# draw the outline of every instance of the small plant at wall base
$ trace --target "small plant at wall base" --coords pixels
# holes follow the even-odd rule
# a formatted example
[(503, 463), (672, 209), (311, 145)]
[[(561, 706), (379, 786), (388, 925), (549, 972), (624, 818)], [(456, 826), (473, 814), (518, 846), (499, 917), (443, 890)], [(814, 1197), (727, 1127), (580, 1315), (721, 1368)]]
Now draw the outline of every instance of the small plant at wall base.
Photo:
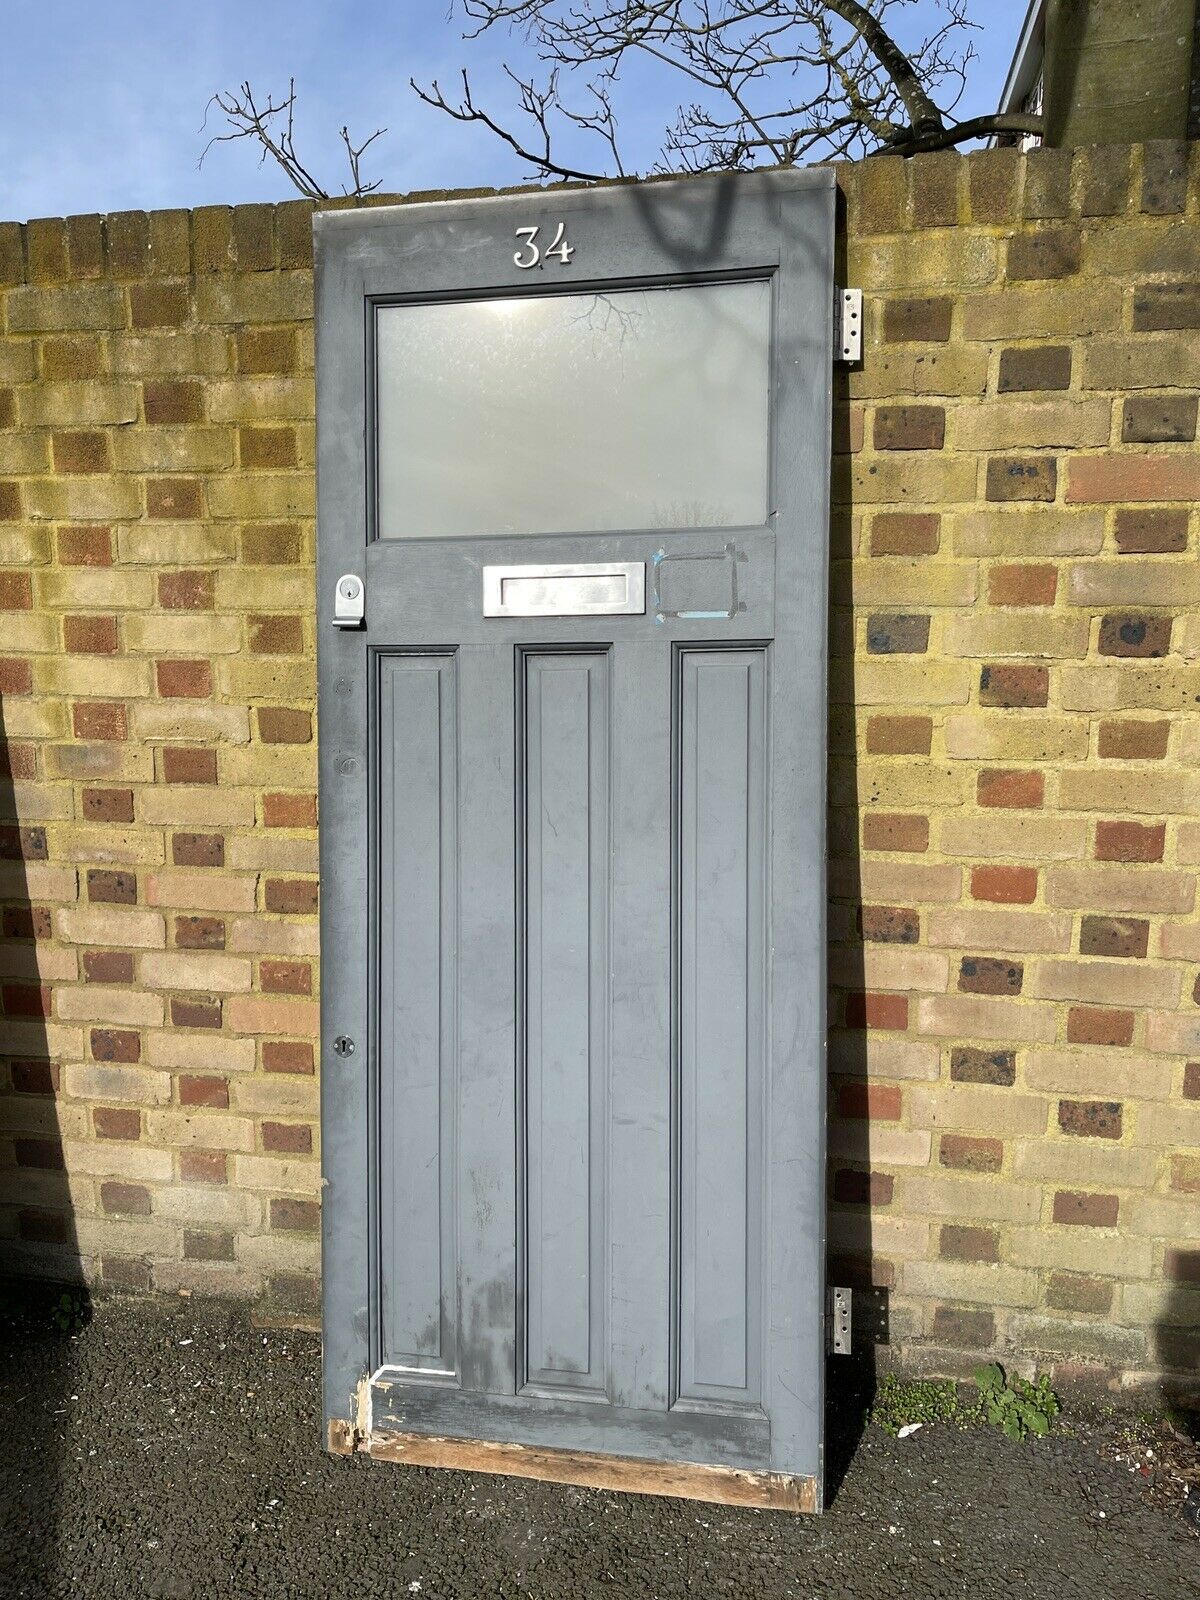
[(998, 1363), (977, 1366), (974, 1376), (978, 1392), (973, 1402), (960, 1399), (958, 1387), (952, 1380), (904, 1379), (892, 1373), (884, 1377), (870, 1412), (870, 1420), (895, 1436), (920, 1425), (947, 1421), (961, 1428), (986, 1425), (998, 1427), (1013, 1440), (1046, 1435), (1061, 1407), (1046, 1375), (1037, 1376), (1032, 1382), (1008, 1375)]

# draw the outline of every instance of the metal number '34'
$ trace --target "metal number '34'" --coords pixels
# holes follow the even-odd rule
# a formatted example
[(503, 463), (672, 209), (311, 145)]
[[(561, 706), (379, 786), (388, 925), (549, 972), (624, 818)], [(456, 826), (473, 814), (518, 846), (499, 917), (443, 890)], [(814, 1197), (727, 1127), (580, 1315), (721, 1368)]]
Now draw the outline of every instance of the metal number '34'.
[(536, 267), (550, 257), (557, 257), (564, 266), (568, 265), (575, 248), (567, 242), (564, 223), (559, 221), (550, 244), (543, 250), (538, 243), (540, 227), (533, 224), (515, 229), (515, 236), (524, 241), (520, 249), (514, 253), (513, 260), (517, 268), (528, 269)]

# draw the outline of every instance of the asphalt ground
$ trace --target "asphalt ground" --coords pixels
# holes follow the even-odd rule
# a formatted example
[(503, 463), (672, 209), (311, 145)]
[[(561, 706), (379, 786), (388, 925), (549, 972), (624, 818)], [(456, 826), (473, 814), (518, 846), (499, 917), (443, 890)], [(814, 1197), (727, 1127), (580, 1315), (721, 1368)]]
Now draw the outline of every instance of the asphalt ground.
[[(412, 1595), (428, 1600), (751, 1597), (755, 1600), (932, 1600), (1020, 1596), (1024, 1600), (1181, 1600), (1200, 1595), (1200, 1535), (1184, 1501), (1187, 1482), (1160, 1469), (1156, 1427), (1118, 1414), (1072, 1415), (1046, 1440), (1012, 1443), (995, 1430), (929, 1426), (901, 1441), (862, 1421), (862, 1393), (842, 1387), (831, 1399), (832, 1504), (821, 1517), (800, 1517), (328, 1457), (320, 1445), (318, 1339), (308, 1334), (254, 1329), (242, 1313), (209, 1302), (101, 1301), (85, 1326), (64, 1333), (38, 1315), (0, 1317), (0, 1595), (21, 1600), (224, 1600), (393, 1600)], [(1172, 1436), (1186, 1478), (1191, 1446)]]

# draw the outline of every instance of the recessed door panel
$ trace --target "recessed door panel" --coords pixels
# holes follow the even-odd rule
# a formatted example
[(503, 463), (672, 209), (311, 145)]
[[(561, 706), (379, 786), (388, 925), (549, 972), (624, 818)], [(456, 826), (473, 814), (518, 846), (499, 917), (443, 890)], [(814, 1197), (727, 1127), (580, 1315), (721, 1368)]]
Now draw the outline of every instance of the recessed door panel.
[(524, 653), (524, 943), (523, 1218), (526, 1381), (541, 1388), (584, 1389), (602, 1394), (606, 1388), (608, 1011), (610, 842), (608, 821), (609, 751), (607, 654)]
[(765, 1033), (766, 652), (683, 649), (680, 660), (678, 708), (678, 990), (679, 1018), (678, 1139), (679, 1395), (685, 1399), (713, 1398), (755, 1404), (761, 1399), (763, 1263), (762, 1256), (762, 1139)]

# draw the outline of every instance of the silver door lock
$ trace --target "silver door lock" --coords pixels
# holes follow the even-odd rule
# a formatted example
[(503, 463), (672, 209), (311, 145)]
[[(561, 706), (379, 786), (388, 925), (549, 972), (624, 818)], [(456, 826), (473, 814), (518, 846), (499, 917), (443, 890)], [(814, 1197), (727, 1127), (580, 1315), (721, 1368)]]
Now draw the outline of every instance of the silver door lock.
[(336, 586), (333, 625), (339, 628), (357, 628), (363, 625), (365, 618), (365, 586), (363, 580), (355, 574), (345, 574), (338, 579)]
[(355, 1041), (347, 1036), (337, 1036), (333, 1042), (334, 1053), (343, 1058), (351, 1056), (355, 1051)]

